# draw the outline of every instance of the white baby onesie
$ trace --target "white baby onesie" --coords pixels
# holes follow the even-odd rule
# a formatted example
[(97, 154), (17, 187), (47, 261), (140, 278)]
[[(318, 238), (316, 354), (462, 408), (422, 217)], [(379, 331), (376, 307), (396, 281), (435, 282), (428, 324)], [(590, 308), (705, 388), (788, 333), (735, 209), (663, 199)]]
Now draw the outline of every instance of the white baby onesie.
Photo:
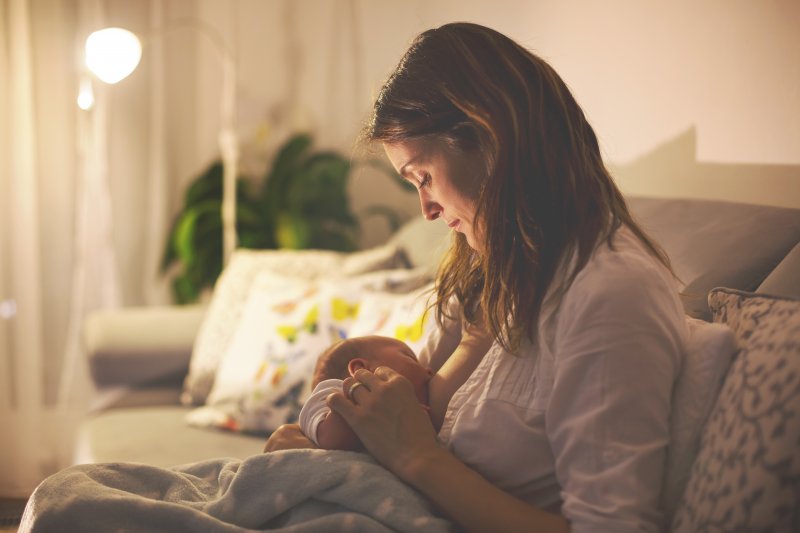
[(326, 403), (326, 399), (332, 392), (342, 392), (343, 379), (329, 379), (320, 382), (314, 389), (312, 393), (302, 407), (299, 417), (299, 423), (302, 431), (315, 445), (319, 446), (317, 435), (317, 430), (321, 421), (325, 419), (331, 410)]

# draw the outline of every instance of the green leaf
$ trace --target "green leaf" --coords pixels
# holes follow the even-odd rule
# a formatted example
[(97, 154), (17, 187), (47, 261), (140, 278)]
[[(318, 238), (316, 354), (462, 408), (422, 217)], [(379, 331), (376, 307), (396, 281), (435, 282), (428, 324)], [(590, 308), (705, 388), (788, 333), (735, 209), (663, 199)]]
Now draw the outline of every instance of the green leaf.
[(282, 213), (278, 218), (277, 223), (276, 240), (280, 248), (295, 249), (304, 249), (309, 247), (310, 236), (312, 232), (311, 224), (309, 220), (301, 217), (294, 217), (287, 213)]
[[(356, 249), (359, 225), (351, 209), (347, 189), (353, 162), (333, 150), (313, 151), (311, 135), (299, 133), (290, 137), (277, 154), (271, 168), (259, 184), (239, 177), (236, 182), (236, 232), (239, 246), (260, 249), (281, 247), (299, 249), (311, 247), (346, 251)], [(183, 207), (172, 223), (162, 259), (162, 273), (175, 263), (180, 265), (173, 283), (173, 290), (176, 300), (183, 303), (197, 300), (205, 288), (213, 286), (222, 269), (222, 236), (221, 208), (223, 192), (223, 169), (220, 161), (214, 161), (187, 189)]]
[(357, 247), (356, 238), (357, 236), (355, 232), (344, 230), (340, 228), (318, 228), (318, 229), (311, 244), (313, 248), (333, 250), (346, 252), (355, 250)]
[(179, 220), (177, 228), (174, 237), (174, 246), (177, 255), (183, 263), (190, 265), (193, 264), (195, 253), (193, 240), (197, 218), (197, 211), (193, 208), (183, 213)]
[[(301, 167), (303, 158), (312, 143), (310, 135), (303, 133), (292, 136), (278, 153), (274, 164), (266, 179), (262, 192), (262, 205), (274, 207), (284, 195), (284, 191), (291, 179), (296, 173), (297, 169)], [(271, 210), (275, 215), (275, 210)]]
[(194, 283), (189, 278), (186, 274), (177, 276), (173, 281), (173, 293), (176, 298), (177, 303), (183, 305), (195, 302), (198, 298), (200, 293)]
[(164, 250), (160, 266), (160, 272), (163, 274), (169, 269), (170, 265), (178, 260), (178, 256), (174, 244), (174, 236), (177, 228), (177, 224), (180, 217), (176, 217), (171, 224), (165, 244)]
[(221, 201), (223, 193), (223, 166), (221, 161), (216, 161), (208, 167), (206, 171), (192, 182), (186, 193), (185, 202), (185, 206), (192, 206), (204, 201), (216, 199)]

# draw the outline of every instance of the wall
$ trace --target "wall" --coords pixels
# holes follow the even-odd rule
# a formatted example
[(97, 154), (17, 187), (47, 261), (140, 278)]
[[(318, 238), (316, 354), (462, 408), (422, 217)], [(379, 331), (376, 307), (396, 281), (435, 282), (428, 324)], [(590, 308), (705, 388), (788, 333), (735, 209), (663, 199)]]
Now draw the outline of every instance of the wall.
[[(311, 129), (320, 145), (351, 152), (355, 137), (370, 108), (372, 98), (415, 34), (427, 28), (456, 19), (489, 25), (513, 37), (549, 61), (571, 87), (598, 133), (607, 161), (622, 189), (628, 194), (713, 198), (800, 207), (800, 18), (800, 3), (795, 0), (720, 0), (652, 2), (633, 0), (586, 1), (362, 0), (180, 0), (168, 2), (153, 0), (139, 5), (162, 11), (167, 26), (173, 17), (197, 16), (223, 34), (239, 65), (239, 128), (243, 149), (242, 168), (260, 174), (279, 143), (294, 127)], [(165, 45), (166, 132), (170, 183), (166, 205), (171, 215), (178, 206), (185, 183), (215, 157), (221, 69), (213, 48), (202, 35), (174, 35)], [(351, 180), (351, 198), (357, 214), (374, 202), (390, 203), (407, 216), (417, 214), (417, 198), (398, 189), (384, 177), (360, 168)], [(136, 272), (135, 260), (145, 246), (138, 229), (121, 229), (123, 268), (129, 269), (128, 300), (137, 300), (146, 272)], [(362, 245), (367, 246), (385, 239), (388, 229), (377, 219), (364, 219)], [(133, 141), (124, 149), (145, 151), (147, 139), (127, 136)], [(141, 114), (132, 103), (126, 112), (134, 125)], [(121, 167), (115, 180), (138, 165), (134, 160)], [(142, 201), (123, 207), (133, 218)], [(117, 10), (131, 9), (131, 2), (112, 1)]]
[[(469, 20), (489, 25), (515, 38), (550, 61), (574, 91), (598, 133), (608, 162), (623, 189), (630, 194), (715, 198), (800, 207), (800, 34), (800, 3), (793, 0), (758, 1), (738, 0), (647, 2), (632, 0), (565, 2), (554, 0), (533, 2), (505, 1), (324, 1), (265, 2), (242, 0), (236, 3), (235, 22), (245, 131), (254, 128), (253, 117), (269, 117), (270, 108), (294, 95), (296, 121), (315, 127), (321, 141), (347, 150), (369, 110), (370, 99), (414, 35), (425, 28), (453, 20)], [(356, 176), (352, 196), (359, 210), (384, 190), (386, 183)], [(220, 2), (200, 2), (199, 11), (210, 20), (225, 20), (231, 11)], [(399, 203), (406, 212), (417, 207), (398, 191)], [(202, 84), (209, 103), (216, 97), (214, 83)], [(285, 48), (292, 47), (295, 64), (290, 69)], [(212, 149), (214, 135), (205, 134), (208, 151)], [(199, 107), (214, 109), (202, 98)]]

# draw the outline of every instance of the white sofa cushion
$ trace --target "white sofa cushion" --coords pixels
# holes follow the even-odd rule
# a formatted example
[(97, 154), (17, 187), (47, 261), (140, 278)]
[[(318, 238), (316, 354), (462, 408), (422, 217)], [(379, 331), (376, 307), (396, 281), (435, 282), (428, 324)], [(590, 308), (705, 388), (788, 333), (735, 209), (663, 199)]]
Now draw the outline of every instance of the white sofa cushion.
[(670, 422), (670, 443), (668, 448), (664, 483), (661, 498), (661, 505), (666, 517), (672, 517), (677, 507), (689, 478), (691, 470), (699, 449), (702, 430), (716, 399), (726, 373), (736, 350), (736, 341), (732, 330), (727, 325), (706, 322), (701, 320), (687, 317), (688, 337), (685, 357), (673, 392), (672, 411)]

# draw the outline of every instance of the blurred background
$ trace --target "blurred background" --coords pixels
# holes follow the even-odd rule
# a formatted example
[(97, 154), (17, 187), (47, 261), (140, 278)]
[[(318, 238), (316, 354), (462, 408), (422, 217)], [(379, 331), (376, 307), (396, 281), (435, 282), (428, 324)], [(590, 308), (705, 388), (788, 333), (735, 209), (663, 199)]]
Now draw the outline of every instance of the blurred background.
[[(0, 493), (22, 493), (45, 474), (64, 464), (71, 417), (81, 410), (64, 410), (83, 388), (79, 332), (84, 315), (96, 308), (170, 304), (174, 299), (170, 278), (160, 268), (175, 219), (185, 208), (186, 190), (218, 160), (224, 54), (235, 64), (235, 130), (239, 148), (239, 176), (256, 187), (269, 175), (278, 153), (297, 132), (309, 133), (315, 149), (334, 152), (351, 163), (345, 182), (350, 211), (358, 222), (355, 245), (363, 249), (383, 242), (392, 231), (392, 223), (418, 216), (417, 199), (377, 166), (357, 163), (383, 154), (365, 152), (354, 144), (376, 93), (414, 36), (425, 29), (452, 21), (473, 21), (502, 31), (550, 62), (571, 88), (598, 134), (608, 166), (626, 194), (706, 198), (800, 207), (800, 3), (795, 0), (679, 0), (670, 2), (529, 0), (0, 0), (0, 407), (4, 432), (29, 435), (25, 438), (0, 437)], [(83, 63), (84, 43), (90, 32), (108, 26), (126, 27), (142, 39), (142, 62), (129, 77), (110, 87), (90, 77)], [(93, 105), (83, 110), (76, 103), (82, 84), (93, 87)], [(370, 208), (378, 204), (392, 216), (381, 216)]]

